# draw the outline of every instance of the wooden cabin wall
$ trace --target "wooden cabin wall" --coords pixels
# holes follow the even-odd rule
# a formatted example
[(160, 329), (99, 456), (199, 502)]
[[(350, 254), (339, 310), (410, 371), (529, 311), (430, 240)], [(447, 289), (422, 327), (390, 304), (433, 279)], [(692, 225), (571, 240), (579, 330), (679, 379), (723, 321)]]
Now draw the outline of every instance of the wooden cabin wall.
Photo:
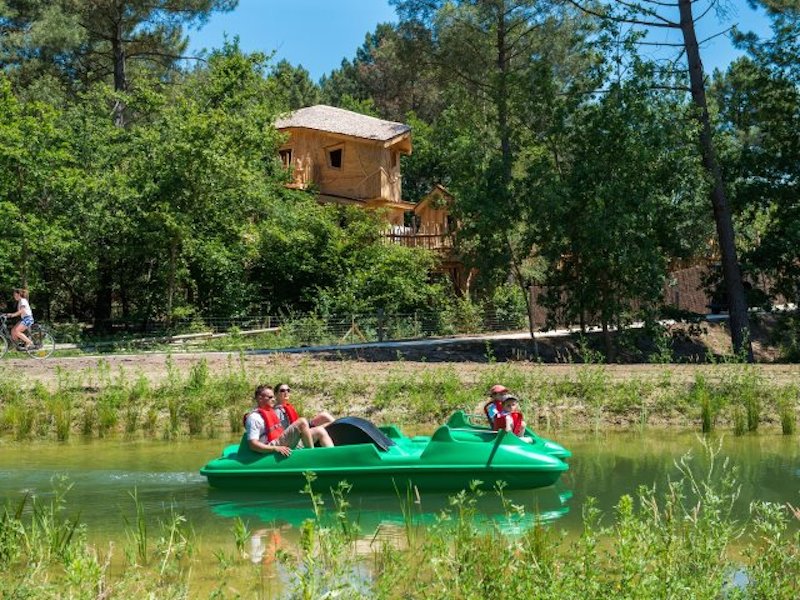
[(447, 217), (450, 212), (446, 209), (436, 209), (429, 205), (415, 212), (419, 218), (419, 226), (420, 230), (428, 230), (443, 233), (448, 232), (448, 228)]
[[(306, 185), (314, 183), (322, 194), (362, 200), (380, 198), (395, 202), (401, 201), (399, 158), (396, 165), (392, 165), (392, 150), (383, 148), (381, 143), (362, 142), (355, 139), (338, 137), (322, 132), (294, 128), (290, 132), (290, 138), (281, 149), (292, 149), (292, 164), (295, 175), (295, 182)], [(337, 147), (343, 148), (342, 166), (339, 170), (329, 166), (328, 150)]]
[[(415, 215), (417, 218), (418, 228), (421, 233), (435, 233), (440, 234), (451, 233), (452, 224), (448, 219), (450, 213), (449, 206), (444, 197), (434, 192), (422, 200), (415, 209)], [(444, 205), (439, 207), (435, 206), (438, 200), (445, 201)]]

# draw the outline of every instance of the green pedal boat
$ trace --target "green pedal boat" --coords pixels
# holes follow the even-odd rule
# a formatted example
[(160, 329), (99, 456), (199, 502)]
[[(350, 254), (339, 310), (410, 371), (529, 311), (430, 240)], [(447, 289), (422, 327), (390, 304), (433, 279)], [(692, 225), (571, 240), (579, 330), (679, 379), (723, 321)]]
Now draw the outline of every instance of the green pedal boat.
[(396, 426), (376, 427), (368, 421), (355, 417), (345, 417), (334, 422), (326, 428), (336, 446), (328, 448), (297, 449), (288, 457), (252, 452), (243, 437), (242, 443), (226, 447), (220, 457), (209, 462), (200, 470), (213, 488), (274, 491), (293, 491), (302, 489), (306, 483), (306, 473), (314, 472), (314, 489), (326, 490), (345, 480), (357, 491), (383, 491), (402, 490), (412, 485), (423, 491), (457, 491), (469, 488), (473, 481), (479, 481), (482, 489), (490, 489), (502, 481), (508, 489), (531, 489), (552, 485), (569, 468), (565, 461), (570, 455), (568, 450), (527, 430), (524, 438), (472, 424), (464, 413), (457, 412), (431, 436), (406, 437)]

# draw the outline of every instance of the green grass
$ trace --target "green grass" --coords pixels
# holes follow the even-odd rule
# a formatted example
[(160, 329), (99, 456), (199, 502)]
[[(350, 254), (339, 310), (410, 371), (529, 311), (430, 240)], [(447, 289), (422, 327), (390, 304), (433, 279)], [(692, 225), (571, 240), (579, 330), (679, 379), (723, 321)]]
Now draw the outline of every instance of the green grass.
[(479, 411), (490, 385), (502, 382), (520, 397), (527, 422), (537, 430), (564, 429), (599, 430), (608, 426), (644, 429), (655, 426), (692, 427), (699, 431), (726, 430), (739, 434), (755, 431), (763, 424), (780, 425), (786, 435), (794, 435), (799, 404), (796, 386), (774, 382), (755, 367), (744, 365), (714, 365), (698, 370), (693, 379), (676, 377), (669, 366), (649, 370), (649, 374), (618, 379), (603, 365), (583, 364), (555, 372), (537, 365), (508, 363), (467, 367), (455, 364), (407, 365), (403, 361), (370, 369), (364, 363), (300, 361), (278, 361), (250, 368), (242, 356), (231, 355), (221, 369), (201, 358), (183, 370), (168, 356), (165, 360), (165, 375), (155, 379), (135, 370), (114, 369), (102, 358), (94, 367), (78, 372), (57, 371), (55, 383), (16, 377), (11, 372), (0, 378), (0, 436), (25, 440), (35, 438), (65, 441), (73, 435), (104, 437), (117, 435), (174, 438), (178, 436), (218, 436), (228, 432), (241, 432), (241, 417), (252, 404), (252, 391), (257, 384), (287, 382), (293, 389), (292, 400), (304, 415), (324, 409), (338, 416), (357, 415), (376, 421), (428, 427), (441, 423), (453, 410)]

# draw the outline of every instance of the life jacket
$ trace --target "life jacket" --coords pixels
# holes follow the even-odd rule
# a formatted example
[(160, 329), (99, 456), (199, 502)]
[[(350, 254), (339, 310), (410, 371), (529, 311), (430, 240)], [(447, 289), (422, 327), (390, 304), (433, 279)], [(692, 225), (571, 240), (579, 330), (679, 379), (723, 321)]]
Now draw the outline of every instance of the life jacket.
[(489, 413), (489, 407), (494, 405), (496, 409), (496, 414), (502, 413), (502, 408), (503, 402), (502, 398), (497, 400), (492, 400), (486, 403), (483, 408), (487, 419), (489, 422), (490, 426), (494, 427), (494, 422), (492, 418)]
[(522, 413), (518, 412), (508, 413), (501, 413), (495, 418), (493, 425), (494, 430), (504, 430), (506, 425), (505, 417), (510, 416), (513, 422), (512, 426), (512, 430), (515, 435), (521, 436), (523, 432), (523, 418)]
[[(256, 412), (260, 414), (265, 423), (266, 434), (268, 443), (279, 437), (284, 431), (277, 413), (271, 408), (263, 408), (259, 407), (245, 414), (243, 418), (243, 423), (246, 427), (246, 422), (247, 418), (252, 412)], [(292, 405), (287, 402), (282, 405), (289, 419), (290, 424), (295, 422), (298, 418), (298, 414)]]
[(246, 428), (246, 420), (249, 415), (255, 412), (259, 414), (264, 421), (267, 440), (268, 443), (279, 437), (283, 433), (283, 429), (281, 425), (280, 420), (274, 410), (270, 408), (265, 409), (259, 407), (245, 414), (243, 418), (243, 423)]
[(287, 415), (289, 419), (290, 424), (295, 422), (299, 417), (299, 416), (295, 408), (289, 402), (285, 402), (280, 406), (285, 410)]

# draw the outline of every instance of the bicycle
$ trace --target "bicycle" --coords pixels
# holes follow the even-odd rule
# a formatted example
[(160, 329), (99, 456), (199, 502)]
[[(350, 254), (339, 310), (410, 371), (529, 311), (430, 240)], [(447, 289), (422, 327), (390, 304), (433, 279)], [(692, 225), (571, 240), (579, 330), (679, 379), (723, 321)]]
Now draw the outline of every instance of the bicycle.
[(7, 323), (8, 318), (4, 314), (0, 314), (0, 358), (4, 357), (11, 347), (19, 351), (25, 351), (28, 355), (38, 359), (48, 358), (55, 351), (55, 339), (51, 332), (45, 327), (35, 322), (28, 330), (26, 334), (34, 344), (29, 347), (12, 339)]

